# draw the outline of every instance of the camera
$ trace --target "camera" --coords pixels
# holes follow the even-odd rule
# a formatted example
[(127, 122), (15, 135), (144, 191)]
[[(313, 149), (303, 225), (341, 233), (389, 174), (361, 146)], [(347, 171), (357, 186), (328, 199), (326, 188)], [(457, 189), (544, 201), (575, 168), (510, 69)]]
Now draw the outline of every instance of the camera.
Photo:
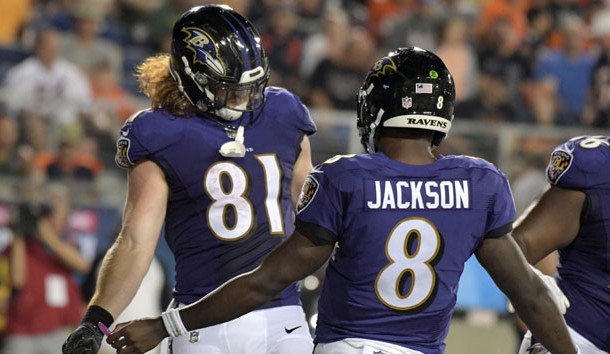
[(40, 200), (34, 200), (32, 201), (25, 201), (18, 204), (17, 205), (13, 212), (11, 223), (11, 228), (17, 233), (19, 233), (27, 237), (34, 236), (37, 232), (37, 225), (39, 219), (47, 217), (52, 214), (52, 205), (48, 202)]

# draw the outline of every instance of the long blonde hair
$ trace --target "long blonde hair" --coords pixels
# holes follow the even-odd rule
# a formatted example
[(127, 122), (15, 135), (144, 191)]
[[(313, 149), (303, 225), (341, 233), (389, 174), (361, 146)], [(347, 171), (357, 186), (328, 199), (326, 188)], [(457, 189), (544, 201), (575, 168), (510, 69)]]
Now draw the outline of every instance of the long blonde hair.
[(138, 80), (140, 89), (143, 93), (151, 99), (151, 109), (159, 109), (163, 108), (173, 115), (184, 116), (196, 112), (196, 109), (178, 88), (178, 85), (169, 72), (169, 54), (161, 54), (149, 57), (136, 67), (136, 76)]

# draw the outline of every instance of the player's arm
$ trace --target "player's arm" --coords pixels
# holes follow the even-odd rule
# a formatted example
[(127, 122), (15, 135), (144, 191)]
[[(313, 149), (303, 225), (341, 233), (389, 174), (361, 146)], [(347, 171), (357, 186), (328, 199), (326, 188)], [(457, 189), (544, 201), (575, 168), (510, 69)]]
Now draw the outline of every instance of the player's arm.
[(580, 225), (580, 216), (585, 205), (586, 195), (581, 191), (552, 186), (541, 195), (543, 196), (533, 203), (515, 223), (515, 227), (512, 234), (530, 264), (535, 264), (554, 251), (571, 243), (577, 235)]
[(168, 187), (162, 171), (155, 163), (146, 160), (130, 168), (128, 175), (128, 193), (123, 215), (122, 228), (114, 243), (104, 257), (96, 286), (96, 291), (80, 326), (69, 335), (62, 347), (62, 354), (82, 353), (97, 353), (103, 336), (98, 326), (100, 322), (109, 326), (131, 301), (151, 263), (164, 219), (168, 197)]
[(135, 294), (152, 261), (165, 216), (168, 197), (168, 186), (163, 171), (152, 161), (146, 160), (129, 169), (128, 177), (128, 192), (124, 210), (122, 228), (116, 240), (103, 259), (96, 287), (96, 291), (90, 303), (104, 308), (116, 318), (130, 302)]
[(327, 260), (334, 248), (333, 243), (317, 245), (308, 238), (296, 231), (293, 235), (267, 256), (260, 266), (256, 270), (237, 277), (197, 303), (180, 311), (184, 323), (187, 329), (194, 329), (222, 323), (251, 311), (276, 297), (281, 291), (294, 282), (302, 279), (320, 268)]
[(577, 349), (572, 342), (563, 318), (552, 298), (550, 293), (545, 285), (529, 266), (513, 238), (509, 234), (496, 238), (486, 238), (476, 253), (477, 259), (490, 275), (498, 287), (507, 295), (517, 312), (528, 326), (536, 338), (551, 352), (555, 354), (566, 353), (577, 353)]
[(177, 328), (176, 332), (188, 333), (188, 331), (213, 325), (228, 321), (251, 311), (269, 301), (290, 284), (305, 277), (320, 268), (327, 260), (334, 248), (334, 243), (316, 245), (308, 238), (297, 231), (287, 240), (272, 252), (268, 256), (257, 269), (234, 278), (197, 302), (179, 310), (170, 310), (164, 313), (164, 318), (159, 317), (133, 321), (129, 323), (118, 325), (113, 334), (107, 338), (107, 342), (118, 349), (117, 353), (143, 353), (153, 348), (164, 338), (169, 335), (163, 322), (168, 322), (170, 328)]
[(301, 188), (309, 172), (313, 167), (311, 157), (311, 151), (309, 139), (307, 135), (304, 135), (300, 146), (301, 150), (299, 155), (294, 165), (293, 170), (293, 175), (291, 183), (291, 194), (292, 198), (293, 206), (297, 206), (298, 199), (300, 194)]

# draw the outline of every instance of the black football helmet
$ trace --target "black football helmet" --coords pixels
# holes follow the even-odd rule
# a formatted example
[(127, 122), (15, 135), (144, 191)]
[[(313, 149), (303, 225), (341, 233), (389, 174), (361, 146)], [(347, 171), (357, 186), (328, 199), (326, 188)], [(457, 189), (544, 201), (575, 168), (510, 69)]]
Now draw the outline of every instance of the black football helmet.
[(373, 152), (377, 151), (379, 135), (382, 127), (414, 128), (435, 131), (432, 146), (437, 147), (449, 132), (453, 118), (455, 99), (455, 89), (452, 76), (441, 59), (432, 52), (416, 47), (408, 47), (395, 50), (375, 63), (365, 78), (357, 97), (357, 125), (361, 141), (367, 152)]
[(183, 14), (176, 22), (173, 29), (170, 59), (170, 71), (182, 92), (193, 105), (203, 112), (209, 112), (220, 118), (231, 121), (239, 118), (243, 112), (259, 109), (265, 103), (264, 90), (269, 77), (269, 67), (259, 34), (249, 21), (226, 5), (205, 5), (192, 8)]

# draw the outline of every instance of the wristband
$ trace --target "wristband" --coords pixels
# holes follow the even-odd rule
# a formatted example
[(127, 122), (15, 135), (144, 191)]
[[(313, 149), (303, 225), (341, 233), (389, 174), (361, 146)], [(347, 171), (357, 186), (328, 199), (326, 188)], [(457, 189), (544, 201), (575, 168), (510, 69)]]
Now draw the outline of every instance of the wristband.
[(96, 305), (91, 305), (87, 310), (86, 314), (83, 318), (82, 323), (90, 323), (97, 327), (98, 322), (104, 323), (103, 324), (108, 327), (111, 326), (114, 321), (113, 317), (108, 311), (101, 307)]
[(179, 309), (171, 309), (162, 313), (161, 317), (166, 330), (170, 337), (175, 337), (182, 336), (188, 334), (188, 330), (185, 327), (183, 323), (179, 314)]

